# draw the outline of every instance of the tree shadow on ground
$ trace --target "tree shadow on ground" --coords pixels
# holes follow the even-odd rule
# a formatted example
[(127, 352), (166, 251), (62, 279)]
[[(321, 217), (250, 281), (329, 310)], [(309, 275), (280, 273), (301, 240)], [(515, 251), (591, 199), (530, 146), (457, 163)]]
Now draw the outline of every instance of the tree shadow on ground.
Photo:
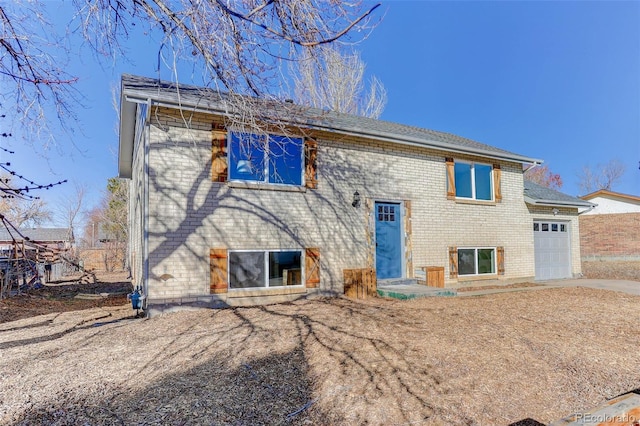
[[(245, 360), (238, 365), (230, 358), (216, 356), (188, 370), (168, 375), (137, 393), (115, 392), (102, 400), (89, 397), (85, 399), (68, 399), (59, 395), (56, 401), (43, 403), (27, 411), (15, 424), (90, 424), (94, 425), (133, 424), (224, 424), (232, 425), (283, 424), (341, 424), (343, 419), (328, 415), (314, 406), (313, 386), (308, 379), (308, 367), (305, 355), (300, 347), (291, 351), (273, 354), (265, 357)], [(131, 380), (136, 380), (136, 367), (132, 371)]]

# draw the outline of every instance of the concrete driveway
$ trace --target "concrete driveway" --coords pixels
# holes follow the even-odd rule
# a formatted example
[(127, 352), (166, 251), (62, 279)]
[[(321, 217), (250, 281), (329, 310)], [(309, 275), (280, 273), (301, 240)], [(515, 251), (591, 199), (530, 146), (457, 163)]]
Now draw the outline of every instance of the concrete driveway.
[(538, 283), (541, 284), (556, 287), (584, 287), (622, 292), (634, 295), (640, 295), (640, 282), (636, 281), (615, 280), (593, 279), (566, 279), (564, 280), (552, 280)]

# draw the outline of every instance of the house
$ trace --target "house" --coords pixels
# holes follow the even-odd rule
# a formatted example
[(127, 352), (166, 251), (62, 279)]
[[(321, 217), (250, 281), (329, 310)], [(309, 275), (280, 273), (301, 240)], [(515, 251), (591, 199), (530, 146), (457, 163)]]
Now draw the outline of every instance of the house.
[(593, 208), (583, 212), (582, 214), (587, 215), (615, 214), (634, 213), (640, 213), (640, 197), (611, 191), (606, 189), (602, 189), (580, 197), (582, 199), (590, 202), (594, 204)]
[[(0, 258), (3, 259), (2, 269), (6, 270), (10, 266), (15, 270), (19, 269), (15, 260), (28, 260), (38, 265), (39, 274), (47, 281), (59, 280), (64, 275), (64, 264), (59, 254), (70, 249), (74, 242), (73, 230), (66, 228), (22, 228), (9, 230), (3, 227), (0, 231)], [(15, 261), (4, 261), (11, 258)]]
[[(241, 305), (285, 301), (309, 294), (342, 294), (345, 269), (373, 268), (378, 280), (413, 280), (427, 267), (443, 268), (445, 287), (490, 283), (508, 283), (535, 280), (537, 271), (536, 231), (567, 236), (560, 263), (563, 267), (551, 266), (539, 279), (576, 276), (581, 273), (577, 205), (589, 204), (572, 197), (558, 201), (558, 196), (530, 191), (525, 198), (523, 164), (540, 164), (537, 159), (510, 152), (455, 135), (368, 118), (316, 110), (292, 110), (287, 129), (256, 135), (231, 124), (236, 120), (224, 94), (200, 88), (169, 83), (126, 74), (122, 78), (120, 113), (119, 176), (130, 179), (130, 249), (133, 284), (142, 288), (148, 307), (184, 303)], [(291, 107), (288, 103), (264, 104), (268, 112)], [(544, 262), (559, 254), (547, 250), (539, 261)], [(539, 247), (542, 251), (551, 240), (542, 237)]]
[(580, 198), (594, 204), (594, 207), (583, 212), (580, 217), (581, 237), (581, 252), (583, 261), (596, 260), (640, 260), (640, 197), (602, 189), (586, 195)]

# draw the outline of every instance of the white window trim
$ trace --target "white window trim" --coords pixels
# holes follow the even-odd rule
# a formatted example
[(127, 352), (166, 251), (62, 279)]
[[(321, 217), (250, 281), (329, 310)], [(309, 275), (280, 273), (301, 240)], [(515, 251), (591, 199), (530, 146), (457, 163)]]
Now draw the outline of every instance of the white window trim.
[[(473, 274), (464, 274), (460, 273), (460, 262), (458, 257), (458, 276), (463, 278), (466, 277), (481, 277), (488, 276), (497, 275), (497, 247), (487, 247), (483, 246), (477, 247), (463, 247), (457, 247), (457, 252), (459, 257), (460, 250), (475, 250), (474, 261), (474, 270), (477, 271)], [(493, 268), (492, 268), (494, 272), (490, 273), (478, 273), (478, 251), (483, 249), (492, 249), (494, 254), (493, 257)]]
[[(253, 249), (228, 250), (227, 261), (227, 275), (228, 291), (232, 292), (237, 291), (260, 290), (278, 289), (287, 288), (305, 288), (305, 264), (306, 260), (305, 258), (306, 254), (304, 249), (290, 248), (288, 249), (264, 249), (266, 250)], [(232, 288), (231, 283), (231, 272), (230, 263), (231, 253), (263, 253), (264, 255), (265, 286), (245, 288)], [(269, 253), (282, 252), (295, 252), (300, 252), (301, 284), (295, 285), (269, 286)]]
[[(460, 160), (456, 160), (454, 163), (454, 181), (455, 179), (455, 164), (466, 164), (470, 165), (471, 184), (472, 196), (470, 197), (462, 197), (457, 195), (457, 190), (458, 186), (456, 181), (456, 199), (463, 200), (471, 200), (483, 202), (491, 202), (495, 201), (494, 181), (493, 170), (493, 165), (487, 163), (475, 162)], [(475, 165), (479, 165), (486, 166), (490, 167), (490, 180), (489, 184), (490, 186), (491, 198), (487, 200), (483, 199), (478, 199), (476, 196), (475, 171)]]
[[(229, 132), (229, 145), (227, 149), (229, 153), (228, 167), (231, 167), (232, 163), (233, 148), (231, 146), (234, 139), (233, 134), (248, 134), (254, 136), (266, 137), (263, 166), (264, 180), (231, 179), (230, 170), (228, 174), (229, 178), (227, 181), (237, 183), (244, 183), (248, 185), (262, 186), (267, 185), (267, 186), (305, 188), (305, 142), (303, 137), (294, 137), (281, 134), (270, 133), (268, 134), (260, 134), (248, 132), (236, 129), (231, 129)], [(300, 159), (301, 168), (300, 185), (274, 182), (269, 182), (269, 163), (270, 159), (269, 144), (269, 138), (272, 136), (285, 137), (294, 140), (300, 140), (302, 149)]]

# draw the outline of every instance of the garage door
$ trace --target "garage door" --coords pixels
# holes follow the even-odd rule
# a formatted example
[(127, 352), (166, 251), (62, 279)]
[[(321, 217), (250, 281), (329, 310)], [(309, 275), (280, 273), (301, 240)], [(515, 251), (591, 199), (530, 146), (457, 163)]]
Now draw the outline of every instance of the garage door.
[(543, 280), (569, 278), (572, 276), (571, 269), (571, 251), (570, 244), (569, 227), (567, 222), (534, 221), (535, 270), (535, 276), (536, 280)]

